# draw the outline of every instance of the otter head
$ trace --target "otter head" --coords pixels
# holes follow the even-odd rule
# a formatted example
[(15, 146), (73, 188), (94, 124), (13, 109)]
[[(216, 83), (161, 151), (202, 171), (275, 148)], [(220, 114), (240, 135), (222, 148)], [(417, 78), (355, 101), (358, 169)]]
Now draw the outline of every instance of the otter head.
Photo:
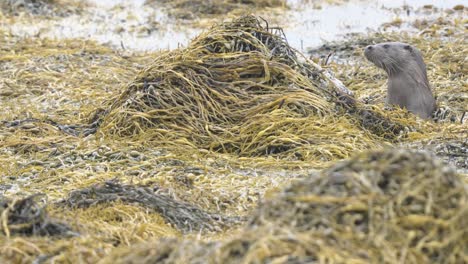
[(405, 70), (409, 63), (410, 62), (415, 61), (418, 67), (425, 70), (425, 66), (420, 52), (415, 48), (409, 44), (397, 42), (388, 42), (372, 45), (367, 46), (364, 51), (365, 57), (374, 64), (378, 67), (386, 71), (388, 75), (391, 75), (399, 73)]
[(435, 102), (427, 77), (426, 67), (423, 60), (421, 52), (413, 46), (404, 43), (396, 42), (389, 42), (366, 46), (364, 53), (366, 58), (378, 67), (386, 71), (388, 75), (387, 103), (394, 105), (398, 105), (407, 109), (423, 118), (430, 118), (431, 114), (435, 108)]

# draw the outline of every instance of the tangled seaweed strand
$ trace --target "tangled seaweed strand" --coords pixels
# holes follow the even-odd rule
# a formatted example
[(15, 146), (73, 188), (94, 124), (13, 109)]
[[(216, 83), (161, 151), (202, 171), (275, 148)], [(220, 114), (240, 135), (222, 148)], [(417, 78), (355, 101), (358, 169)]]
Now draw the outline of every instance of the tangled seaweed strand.
[(118, 258), (124, 263), (305, 263), (465, 263), (468, 259), (468, 191), (462, 177), (427, 153), (407, 150), (387, 150), (363, 153), (332, 167), (317, 175), (298, 181), (261, 204), (249, 223), (240, 234), (226, 240), (208, 243), (186, 240), (166, 240), (134, 246), (127, 250), (116, 252), (105, 264)]
[(17, 234), (33, 236), (39, 235), (40, 236), (62, 236), (77, 235), (72, 232), (70, 227), (64, 224), (49, 218), (45, 206), (47, 205), (41, 205), (37, 200), (45, 195), (36, 194), (23, 199), (10, 200), (4, 197), (0, 197), (0, 230), (8, 237), (13, 234)]
[[(288, 157), (304, 159), (308, 156), (321, 157), (348, 157), (356, 148), (361, 149), (372, 147), (373, 142), (354, 121), (354, 117), (335, 110), (337, 99), (335, 93), (327, 81), (316, 68), (299, 58), (296, 51), (289, 46), (280, 28), (269, 28), (268, 23), (250, 15), (214, 27), (197, 38), (186, 48), (165, 53), (159, 57), (130, 84), (121, 95), (111, 100), (109, 105), (98, 120), (101, 133), (123, 136), (145, 135), (145, 140), (171, 144), (184, 142), (191, 145), (212, 150), (251, 156), (279, 154)], [(373, 115), (372, 125), (378, 124), (393, 126), (393, 122), (383, 123), (374, 121), (385, 120), (383, 116)], [(377, 133), (390, 134), (397, 130), (382, 127)], [(340, 135), (345, 129), (351, 137), (362, 135), (358, 140)], [(336, 146), (339, 137), (340, 146)]]
[(463, 140), (454, 140), (447, 142), (436, 144), (435, 143), (434, 150), (437, 155), (442, 157), (449, 162), (450, 162), (463, 171), (468, 174), (468, 139)]
[(147, 208), (150, 208), (161, 214), (168, 222), (184, 232), (201, 231), (205, 230), (210, 231), (220, 231), (229, 224), (235, 224), (240, 222), (240, 218), (228, 217), (206, 212), (195, 206), (177, 201), (172, 198), (160, 194), (156, 194), (148, 188), (129, 185), (122, 185), (114, 181), (107, 181), (105, 184), (92, 186), (84, 189), (71, 192), (68, 198), (60, 203), (72, 207), (88, 207), (97, 204), (114, 202), (115, 201), (122, 201), (128, 203), (137, 203)]
[(384, 117), (381, 113), (367, 109), (364, 107), (357, 110), (357, 115), (361, 126), (371, 131), (372, 133), (377, 134), (386, 139), (393, 140), (398, 135), (402, 135), (407, 129), (408, 131), (408, 126), (406, 126), (401, 123), (395, 122), (391, 120)]

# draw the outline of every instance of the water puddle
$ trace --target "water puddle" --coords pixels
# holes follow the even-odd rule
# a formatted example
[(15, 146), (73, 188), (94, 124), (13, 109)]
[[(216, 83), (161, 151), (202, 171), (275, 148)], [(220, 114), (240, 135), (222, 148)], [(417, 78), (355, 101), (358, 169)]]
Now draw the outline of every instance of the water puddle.
[[(89, 0), (91, 6), (84, 15), (74, 15), (64, 18), (58, 18), (50, 20), (27, 20), (17, 19), (12, 23), (2, 21), (0, 26), (11, 30), (13, 34), (49, 38), (75, 38), (90, 39), (110, 45), (116, 48), (137, 51), (154, 51), (162, 49), (174, 49), (181, 45), (185, 45), (204, 29), (191, 27), (185, 24), (181, 25), (176, 24), (173, 19), (169, 18), (162, 8), (149, 7), (144, 5), (145, 0)], [(291, 46), (303, 51), (311, 47), (316, 47), (327, 41), (337, 40), (347, 33), (375, 30), (384, 23), (388, 23), (397, 18), (410, 22), (418, 18), (436, 16), (440, 16), (444, 9), (451, 8), (457, 5), (468, 5), (468, 0), (446, 0), (442, 1), (428, 0), (388, 0), (366, 1), (353, 0), (341, 5), (323, 4), (319, 7), (306, 0), (288, 0), (291, 9), (283, 12), (280, 17), (272, 12), (271, 16), (276, 16), (277, 23), (283, 27), (287, 38)], [(416, 11), (427, 4), (436, 7), (424, 12)], [(269, 13), (265, 18), (269, 19)]]

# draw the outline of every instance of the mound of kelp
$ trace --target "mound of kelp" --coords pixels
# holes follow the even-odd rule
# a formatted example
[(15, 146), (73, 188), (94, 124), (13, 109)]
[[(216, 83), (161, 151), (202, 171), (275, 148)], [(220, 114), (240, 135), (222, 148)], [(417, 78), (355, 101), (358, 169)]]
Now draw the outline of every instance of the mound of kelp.
[(298, 181), (261, 204), (249, 223), (240, 234), (222, 241), (207, 243), (190, 241), (166, 240), (133, 247), (127, 251), (118, 252), (112, 259), (117, 256), (125, 263), (319, 263), (465, 263), (468, 257), (468, 191), (462, 177), (427, 153), (407, 150), (387, 150), (360, 154), (349, 160), (341, 162), (317, 175)]
[(281, 29), (269, 27), (267, 23), (252, 16), (247, 16), (218, 25), (193, 40), (187, 48), (167, 52), (161, 55), (130, 84), (121, 95), (113, 99), (99, 120), (101, 133), (122, 136), (142, 136), (145, 141), (161, 144), (186, 144), (202, 148), (248, 156), (271, 155), (277, 154), (296, 159), (316, 158), (326, 160), (332, 157), (347, 157), (357, 149), (367, 149), (376, 145), (375, 137), (397, 138), (405, 126), (386, 117), (377, 109), (361, 109), (351, 97), (347, 97), (336, 86), (330, 73), (304, 58), (287, 44)]
[(389, 249), (392, 253), (380, 256), (382, 261), (393, 263), (399, 259), (412, 263), (461, 263), (465, 260), (468, 247), (468, 191), (462, 177), (425, 152), (417, 152), (403, 149), (365, 153), (338, 164), (322, 172), (317, 178), (313, 177), (293, 184), (278, 196), (265, 202), (251, 221), (251, 225), (260, 225), (264, 222), (273, 222), (277, 225), (292, 227), (298, 230), (315, 230), (327, 233), (337, 238), (351, 236), (354, 240), (363, 237), (370, 241), (384, 252)]
[(194, 19), (200, 17), (205, 17), (215, 15), (224, 15), (234, 11), (258, 9), (269, 7), (286, 7), (287, 5), (286, 0), (249, 0), (245, 1), (231, 0), (213, 0), (209, 1), (199, 0), (148, 0), (144, 3), (147, 5), (156, 6), (164, 5), (168, 8), (169, 14), (177, 18), (188, 19)]
[(72, 232), (71, 228), (65, 224), (53, 219), (48, 216), (45, 203), (40, 201), (45, 195), (33, 195), (22, 199), (10, 199), (0, 196), (0, 230), (5, 236), (9, 237), (16, 234), (33, 236), (66, 236), (75, 235), (76, 233)]

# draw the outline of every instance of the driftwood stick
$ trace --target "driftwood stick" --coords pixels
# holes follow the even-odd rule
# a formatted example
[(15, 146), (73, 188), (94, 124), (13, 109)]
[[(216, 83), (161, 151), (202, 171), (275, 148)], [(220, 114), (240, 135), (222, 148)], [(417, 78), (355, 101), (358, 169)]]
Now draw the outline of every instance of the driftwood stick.
[(349, 95), (349, 96), (353, 96), (353, 92), (346, 87), (341, 81), (334, 76), (333, 72), (327, 69), (324, 69), (319, 65), (304, 56), (307, 62), (323, 75), (323, 77), (333, 84), (338, 91), (339, 93), (344, 94), (342, 93)]

